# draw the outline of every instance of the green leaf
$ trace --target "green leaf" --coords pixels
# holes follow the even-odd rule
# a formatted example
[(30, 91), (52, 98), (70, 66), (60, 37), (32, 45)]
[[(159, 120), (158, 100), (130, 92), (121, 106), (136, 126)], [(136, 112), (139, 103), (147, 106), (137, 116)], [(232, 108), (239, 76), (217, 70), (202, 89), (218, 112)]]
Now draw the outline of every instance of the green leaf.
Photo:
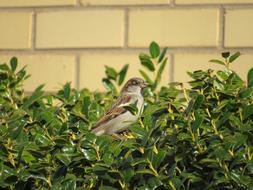
[(143, 128), (139, 126), (133, 125), (135, 126), (133, 126), (129, 128), (131, 132), (132, 132), (142, 138), (146, 136), (147, 135), (147, 131)]
[(139, 174), (144, 174), (155, 175), (153, 171), (149, 169), (140, 169), (142, 170), (138, 170), (134, 173)]
[(213, 59), (208, 62), (210, 62), (218, 64), (225, 66), (225, 63), (223, 61), (215, 59)]
[(118, 93), (117, 92), (116, 88), (110, 80), (106, 78), (103, 78), (102, 81), (105, 88), (109, 91), (110, 91), (114, 94)]
[(9, 71), (10, 70), (7, 64), (0, 64), (0, 70), (7, 71)]
[(199, 94), (196, 98), (194, 104), (194, 108), (195, 110), (200, 108), (204, 101), (204, 97), (205, 99), (204, 95)]
[(251, 68), (248, 73), (247, 78), (248, 87), (253, 87), (253, 68)]
[(129, 67), (129, 64), (125, 64), (127, 65), (124, 65), (120, 72), (119, 71), (118, 85), (120, 85), (124, 82), (125, 78), (126, 75)]
[(18, 63), (18, 61), (16, 57), (12, 57), (10, 61), (11, 68), (13, 72), (16, 70)]
[(154, 41), (150, 44), (149, 48), (150, 54), (152, 58), (157, 58), (158, 57), (160, 53), (160, 49), (159, 45), (155, 42)]
[(68, 155), (68, 154), (59, 153), (55, 155), (58, 160), (62, 162), (65, 166), (68, 166), (71, 162), (71, 160), (69, 156)]
[(166, 54), (167, 48), (167, 47), (163, 49), (161, 55), (159, 56), (158, 63), (162, 62)]
[(22, 121), (21, 119), (21, 121), (17, 126), (13, 128), (9, 128), (9, 133), (11, 138), (13, 139), (17, 139), (18, 137), (21, 133), (25, 125), (25, 121), (24, 120)]
[(27, 108), (42, 97), (44, 93), (44, 91), (42, 91), (42, 89), (44, 86), (45, 85), (40, 85), (40, 86), (36, 88), (32, 95), (24, 102), (23, 107), (26, 108)]
[(253, 96), (253, 88), (249, 87), (250, 88), (242, 89), (239, 93), (240, 98), (244, 99), (245, 98), (249, 98)]
[(63, 95), (66, 100), (68, 100), (70, 97), (71, 90), (70, 83), (69, 82), (65, 84), (63, 88), (63, 93), (64, 91)]
[(162, 63), (159, 68), (156, 76), (155, 82), (155, 86), (156, 88), (159, 84), (161, 80), (162, 74), (164, 70), (167, 63), (167, 57)]
[(108, 66), (105, 66), (106, 70), (107, 71), (105, 71), (108, 78), (109, 79), (111, 79), (116, 80), (116, 79), (118, 75), (117, 71), (113, 68)]
[(222, 57), (226, 59), (230, 56), (230, 52), (222, 52)]
[(85, 96), (83, 99), (83, 103), (82, 112), (85, 114), (86, 118), (89, 118), (89, 110), (91, 102), (90, 96)]
[(126, 105), (123, 107), (134, 115), (137, 115), (138, 114), (137, 101), (133, 104), (127, 105)]
[(223, 71), (217, 71), (217, 78), (221, 81), (225, 81), (229, 78), (229, 74)]
[(248, 105), (243, 108), (243, 113), (242, 111), (244, 121), (246, 119), (253, 114), (253, 105), (251, 104), (252, 105)]
[(52, 143), (50, 139), (46, 136), (42, 134), (37, 134), (35, 138), (35, 141), (37, 145), (42, 146), (47, 146), (51, 144)]
[(149, 56), (145, 54), (141, 53), (139, 56), (139, 58), (141, 62), (141, 64), (145, 67), (150, 71), (155, 71), (155, 67)]
[(145, 80), (146, 81), (151, 85), (153, 84), (153, 82), (146, 73), (145, 71), (141, 70), (139, 70), (140, 73)]
[(103, 186), (105, 185), (101, 186), (98, 188), (101, 190), (117, 190), (117, 188), (110, 186)]
[(195, 119), (192, 125), (192, 128), (195, 133), (197, 130), (201, 125), (204, 120), (204, 116), (200, 114), (196, 114)]
[(231, 63), (237, 59), (241, 54), (240, 52), (236, 52), (236, 53), (230, 56), (229, 59), (229, 63)]

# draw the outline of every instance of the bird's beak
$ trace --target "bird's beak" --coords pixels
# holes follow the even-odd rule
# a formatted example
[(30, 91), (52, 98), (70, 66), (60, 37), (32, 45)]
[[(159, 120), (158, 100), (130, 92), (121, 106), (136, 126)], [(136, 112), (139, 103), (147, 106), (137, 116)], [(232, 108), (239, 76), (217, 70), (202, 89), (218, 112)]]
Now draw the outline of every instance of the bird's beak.
[(148, 86), (149, 84), (146, 82), (144, 82), (141, 87), (144, 88)]

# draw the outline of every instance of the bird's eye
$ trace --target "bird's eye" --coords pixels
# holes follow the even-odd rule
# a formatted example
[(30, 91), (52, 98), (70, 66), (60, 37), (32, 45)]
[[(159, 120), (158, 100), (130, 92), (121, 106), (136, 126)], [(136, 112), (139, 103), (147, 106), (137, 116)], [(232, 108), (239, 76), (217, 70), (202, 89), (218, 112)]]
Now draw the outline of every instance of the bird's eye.
[(132, 84), (135, 85), (138, 83), (135, 81), (133, 81)]

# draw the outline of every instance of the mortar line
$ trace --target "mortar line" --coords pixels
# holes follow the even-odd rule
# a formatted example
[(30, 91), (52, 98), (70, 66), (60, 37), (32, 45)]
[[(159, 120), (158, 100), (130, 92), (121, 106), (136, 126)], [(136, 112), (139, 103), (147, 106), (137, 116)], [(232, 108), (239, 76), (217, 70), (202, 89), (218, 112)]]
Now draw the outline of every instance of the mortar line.
[(124, 48), (128, 48), (128, 43), (129, 29), (129, 10), (127, 9), (125, 9), (124, 16)]
[(31, 36), (31, 47), (33, 51), (36, 49), (36, 28), (37, 18), (37, 14), (35, 10), (32, 14), (32, 21)]
[(81, 7), (82, 6), (81, 1), (82, 0), (76, 0), (76, 7)]
[(246, 9), (253, 8), (253, 3), (241, 4), (185, 4), (187, 5), (181, 4), (173, 4), (176, 6), (171, 6), (171, 4), (167, 3), (169, 4), (143, 5), (109, 5), (111, 6), (105, 5), (98, 5), (86, 6), (81, 4), (80, 6), (67, 5), (63, 6), (51, 6), (31, 7), (0, 7), (0, 11), (14, 12), (17, 11), (31, 11), (44, 12), (65, 11), (70, 10), (68, 11), (79, 10), (108, 10), (121, 9), (121, 10), (126, 8), (133, 9), (147, 9), (151, 10), (158, 9), (169, 9), (174, 8), (179, 9), (210, 8), (218, 8), (222, 5), (224, 8), (231, 9), (238, 9), (236, 8)]
[(80, 56), (78, 53), (75, 58), (75, 84), (74, 84), (76, 89), (79, 90), (80, 90)]
[[(4, 50), (0, 50), (0, 54), (4, 54), (11, 55), (9, 54), (28, 55), (32, 54), (37, 55), (46, 55), (51, 54), (68, 55), (72, 55), (78, 53), (133, 53), (148, 52), (148, 48), (117, 48), (119, 49), (111, 48), (94, 48), (74, 49), (70, 48), (72, 49), (49, 49), (45, 50), (37, 49), (34, 51), (30, 49), (18, 49), (12, 50), (14, 49)], [(169, 48), (171, 53), (204, 53), (208, 54), (209, 53), (211, 54), (216, 53), (220, 53), (221, 51), (220, 49), (216, 48), (195, 47), (167, 47)], [(221, 49), (224, 51), (239, 51), (247, 53), (253, 53), (253, 47), (225, 47), (227, 48)]]
[(218, 48), (221, 50), (225, 49), (224, 48), (224, 42), (225, 32), (224, 34), (225, 26), (225, 10), (223, 6), (221, 6), (219, 10), (219, 16), (218, 20), (219, 18), (218, 24), (219, 22), (218, 31)]
[(169, 2), (167, 3), (169, 3), (171, 7), (175, 7), (175, 0), (169, 0)]

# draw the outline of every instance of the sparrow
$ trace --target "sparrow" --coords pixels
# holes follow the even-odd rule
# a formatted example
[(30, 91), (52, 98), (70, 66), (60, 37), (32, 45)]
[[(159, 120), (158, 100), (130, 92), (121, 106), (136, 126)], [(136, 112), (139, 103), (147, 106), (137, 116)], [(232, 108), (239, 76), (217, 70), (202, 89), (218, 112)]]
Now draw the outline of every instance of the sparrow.
[[(139, 78), (132, 78), (126, 82), (121, 91), (120, 95), (117, 99), (115, 103), (113, 105), (97, 122), (93, 127), (91, 132), (98, 136), (104, 135), (104, 134), (117, 136), (117, 134), (121, 132), (126, 130), (131, 124), (135, 123), (143, 111), (144, 105), (143, 89), (148, 85), (143, 79)], [(137, 114), (133, 114), (125, 108), (125, 106), (132, 105), (135, 104), (138, 110)]]

